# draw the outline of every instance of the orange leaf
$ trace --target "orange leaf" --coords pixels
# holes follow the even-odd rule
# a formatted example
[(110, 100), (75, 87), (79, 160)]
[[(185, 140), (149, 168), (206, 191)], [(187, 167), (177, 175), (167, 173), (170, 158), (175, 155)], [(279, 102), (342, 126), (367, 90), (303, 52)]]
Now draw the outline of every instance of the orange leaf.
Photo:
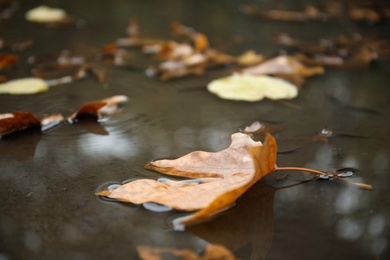
[(202, 33), (198, 33), (194, 36), (194, 40), (195, 48), (196, 50), (201, 52), (209, 48), (209, 43), (208, 39), (206, 35)]
[(13, 132), (26, 129), (27, 128), (33, 127), (40, 126), (40, 120), (34, 115), (30, 112), (13, 112), (15, 113), (0, 114), (0, 136), (12, 133)]
[(248, 135), (240, 133), (232, 134), (232, 142), (229, 147), (219, 152), (210, 152), (196, 151), (174, 160), (160, 160), (150, 163), (144, 167), (155, 170), (166, 174), (190, 178), (202, 178), (189, 183), (184, 181), (172, 181), (170, 180), (162, 182), (149, 179), (142, 179), (127, 183), (116, 189), (111, 191), (104, 191), (97, 194), (99, 195), (137, 204), (149, 202), (153, 202), (165, 205), (180, 210), (191, 211), (203, 209), (213, 202), (214, 199), (225, 193), (245, 185), (250, 182), (256, 172), (249, 151), (249, 147), (254, 146), (261, 146), (261, 143), (253, 141)]
[(129, 101), (127, 97), (122, 95), (116, 95), (118, 96), (114, 96), (98, 101), (86, 103), (75, 113), (71, 116), (70, 115), (69, 120), (79, 119), (83, 117), (87, 117), (90, 116), (95, 117), (98, 119), (102, 116), (107, 115), (111, 115), (120, 112), (119, 104)]
[[(149, 202), (159, 203), (176, 209), (188, 211), (201, 210), (189, 218), (185, 223), (206, 218), (229, 206), (251, 186), (265, 175), (275, 170), (276, 152), (276, 143), (272, 135), (267, 135), (265, 147), (259, 142), (253, 141), (249, 136), (241, 133), (232, 134), (232, 144), (226, 149), (215, 153), (196, 151), (174, 160), (159, 160), (145, 166), (146, 168), (156, 170), (166, 174), (192, 178), (203, 177), (194, 182), (176, 181), (158, 181), (147, 179), (142, 179), (127, 183), (113, 190), (100, 191), (97, 195), (104, 196), (127, 202), (139, 204)], [(259, 160), (254, 166), (251, 154), (255, 160)]]
[(188, 249), (177, 249), (161, 247), (159, 248), (155, 248), (141, 245), (137, 247), (139, 257), (143, 260), (159, 260), (166, 259), (167, 256), (170, 259), (197, 260), (204, 260), (217, 259), (232, 260), (236, 259), (234, 255), (226, 248), (220, 245), (210, 244), (206, 246), (204, 254), (200, 256), (194, 252)]
[(207, 207), (197, 212), (186, 219), (181, 223), (187, 224), (198, 221), (206, 219), (228, 207), (237, 199), (244, 193), (255, 183), (263, 177), (271, 172), (275, 171), (276, 167), (276, 159), (277, 145), (275, 140), (271, 134), (267, 133), (265, 142), (263, 146), (250, 147), (250, 153), (252, 156), (256, 170), (254, 176), (249, 183), (243, 186), (236, 189), (230, 191), (220, 196), (216, 199)]

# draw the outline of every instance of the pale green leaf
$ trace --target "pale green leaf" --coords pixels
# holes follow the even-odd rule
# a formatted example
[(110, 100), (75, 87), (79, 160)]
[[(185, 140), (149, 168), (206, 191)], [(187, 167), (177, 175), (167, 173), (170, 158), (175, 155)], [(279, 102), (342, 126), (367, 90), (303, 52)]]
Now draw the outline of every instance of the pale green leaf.
[(33, 94), (41, 92), (46, 92), (49, 88), (46, 82), (43, 80), (39, 78), (21, 78), (23, 79), (19, 79), (13, 80), (0, 84), (0, 94), (24, 95)]

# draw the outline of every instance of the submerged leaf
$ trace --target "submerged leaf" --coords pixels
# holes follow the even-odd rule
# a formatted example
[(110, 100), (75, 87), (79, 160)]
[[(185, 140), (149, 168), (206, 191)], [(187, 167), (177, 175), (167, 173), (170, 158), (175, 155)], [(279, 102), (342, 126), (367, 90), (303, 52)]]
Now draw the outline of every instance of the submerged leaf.
[(46, 92), (49, 88), (48, 84), (43, 80), (39, 78), (21, 78), (23, 79), (19, 79), (13, 80), (0, 84), (0, 94), (7, 94), (20, 95), (35, 94), (41, 92)]
[(235, 74), (228, 77), (218, 79), (209, 83), (207, 87), (210, 92), (215, 94), (224, 99), (249, 101), (252, 102), (262, 100), (263, 98), (278, 99), (291, 99), (297, 96), (298, 92), (297, 87), (284, 80), (263, 75), (264, 76), (243, 75)]

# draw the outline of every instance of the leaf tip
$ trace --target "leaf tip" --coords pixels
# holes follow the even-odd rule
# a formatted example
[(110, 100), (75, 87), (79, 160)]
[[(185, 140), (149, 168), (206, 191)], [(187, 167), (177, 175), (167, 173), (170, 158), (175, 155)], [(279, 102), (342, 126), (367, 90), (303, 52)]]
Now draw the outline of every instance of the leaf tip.
[(105, 190), (97, 192), (94, 194), (97, 196), (109, 197), (111, 193), (111, 191), (109, 190)]

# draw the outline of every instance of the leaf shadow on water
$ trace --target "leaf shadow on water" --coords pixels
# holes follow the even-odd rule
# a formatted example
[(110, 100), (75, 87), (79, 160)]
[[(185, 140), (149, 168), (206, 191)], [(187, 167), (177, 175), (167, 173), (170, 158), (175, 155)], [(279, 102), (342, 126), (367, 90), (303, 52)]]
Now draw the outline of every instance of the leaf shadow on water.
[(79, 120), (76, 125), (89, 133), (99, 135), (104, 135), (102, 136), (109, 135), (109, 133), (105, 128), (105, 127), (95, 120), (94, 120), (91, 118), (84, 118), (86, 119)]
[(271, 247), (274, 234), (274, 194), (278, 189), (265, 185), (261, 183), (257, 183), (250, 189), (237, 201), (236, 205), (212, 220), (187, 227), (187, 231), (203, 239), (212, 244), (220, 244), (231, 250), (238, 259), (264, 259)]
[(0, 157), (7, 158), (14, 158), (20, 160), (26, 160), (30, 158), (34, 157), (37, 145), (41, 138), (41, 133), (38, 127), (33, 128), (24, 130), (20, 132), (12, 133), (12, 134), (1, 137), (0, 144)]

